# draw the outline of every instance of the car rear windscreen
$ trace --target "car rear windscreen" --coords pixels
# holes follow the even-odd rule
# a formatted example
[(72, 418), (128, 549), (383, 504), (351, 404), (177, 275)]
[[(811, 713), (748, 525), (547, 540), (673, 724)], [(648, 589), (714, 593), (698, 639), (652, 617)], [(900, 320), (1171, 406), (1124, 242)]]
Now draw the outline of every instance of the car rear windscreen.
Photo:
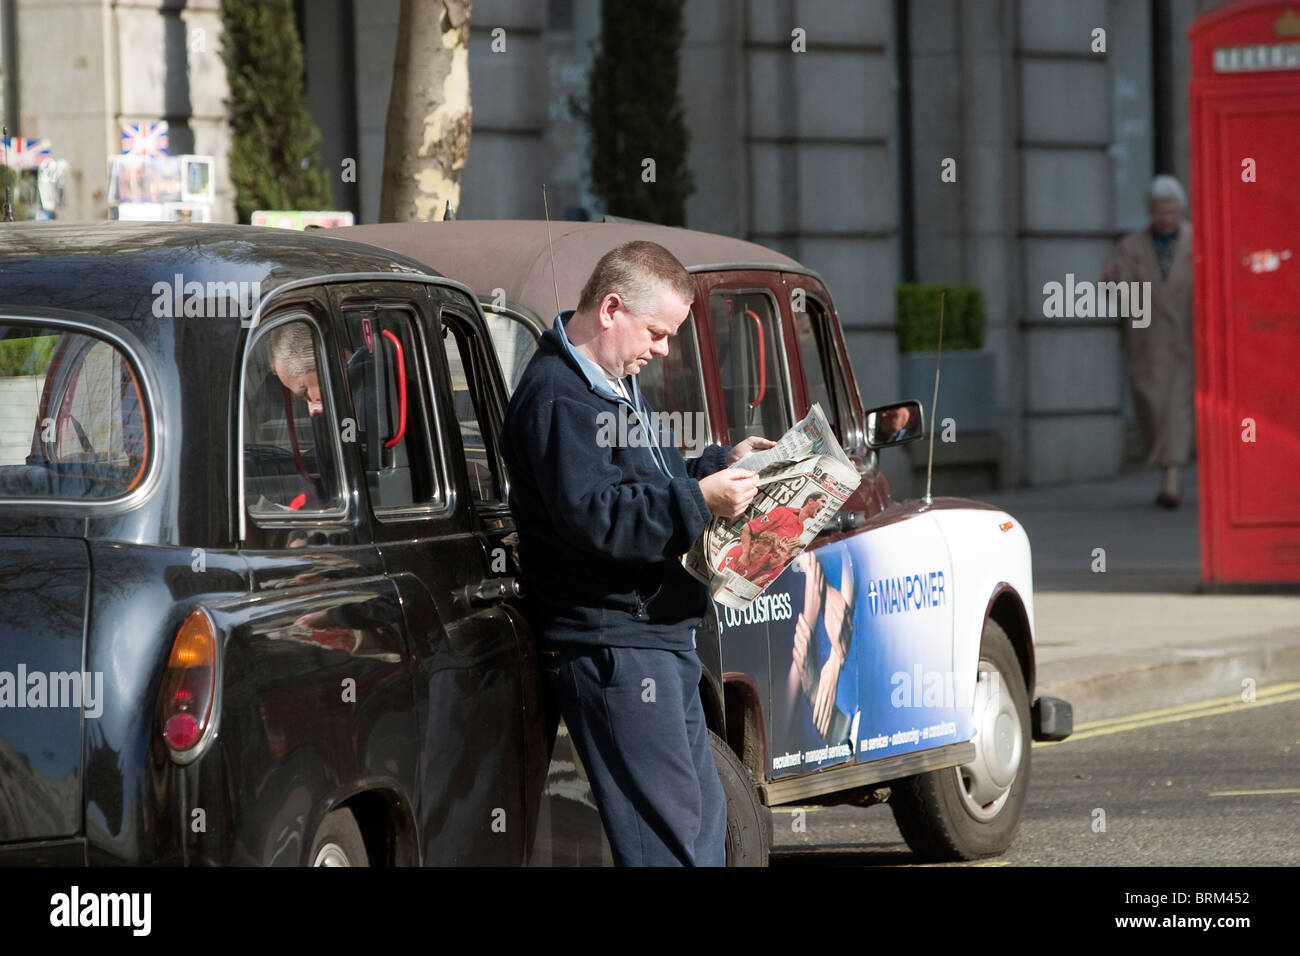
[(117, 345), (86, 332), (66, 328), (8, 323), (0, 324), (0, 498), (105, 499), (127, 495), (143, 481), (149, 457), (150, 435), (143, 391), (137, 371)]

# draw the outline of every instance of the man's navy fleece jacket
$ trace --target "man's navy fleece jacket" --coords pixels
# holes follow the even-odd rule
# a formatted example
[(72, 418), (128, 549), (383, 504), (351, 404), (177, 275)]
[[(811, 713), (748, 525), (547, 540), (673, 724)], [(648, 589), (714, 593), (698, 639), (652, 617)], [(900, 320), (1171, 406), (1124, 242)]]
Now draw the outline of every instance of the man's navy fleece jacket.
[(711, 519), (697, 480), (726, 466), (727, 448), (710, 445), (699, 458), (685, 461), (674, 447), (617, 447), (618, 441), (597, 442), (599, 431), (622, 412), (632, 424), (638, 408), (647, 426), (652, 422), (633, 375), (625, 380), (632, 403), (616, 393), (597, 365), (574, 350), (563, 331), (573, 312), (566, 312), (545, 332), (509, 403), (502, 436), (502, 450), (511, 478), (510, 506), (517, 524), (527, 614), (542, 647), (580, 644), (685, 650), (693, 646), (690, 630), (708, 610), (708, 591), (682, 568), (678, 558), (687, 552)]

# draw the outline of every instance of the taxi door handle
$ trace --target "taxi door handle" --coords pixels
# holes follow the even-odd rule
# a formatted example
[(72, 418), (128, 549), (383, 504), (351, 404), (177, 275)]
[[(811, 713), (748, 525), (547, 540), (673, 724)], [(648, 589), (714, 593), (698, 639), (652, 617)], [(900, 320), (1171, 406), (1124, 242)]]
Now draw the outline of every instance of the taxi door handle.
[(462, 590), (471, 606), (479, 606), (491, 604), (511, 598), (517, 598), (522, 596), (522, 589), (518, 580), (513, 577), (487, 578), (475, 585), (468, 586)]
[(864, 512), (858, 511), (840, 511), (836, 516), (836, 525), (839, 531), (844, 532), (850, 531), (860, 526), (865, 523), (866, 516)]

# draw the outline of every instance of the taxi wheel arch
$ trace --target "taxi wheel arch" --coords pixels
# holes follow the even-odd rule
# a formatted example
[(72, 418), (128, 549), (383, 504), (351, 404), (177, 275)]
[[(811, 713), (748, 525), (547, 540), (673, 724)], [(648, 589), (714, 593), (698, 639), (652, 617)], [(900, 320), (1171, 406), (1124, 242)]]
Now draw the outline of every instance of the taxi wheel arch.
[(1000, 626), (1013, 645), (1028, 694), (1032, 702), (1036, 681), (1036, 661), (1034, 652), (1032, 632), (1024, 604), (1016, 590), (1008, 584), (1002, 582), (994, 591), (984, 615)]
[(409, 810), (409, 804), (390, 788), (360, 790), (348, 798), (345, 806), (353, 815), (362, 834), (369, 866), (418, 866), (417, 845), (414, 821)]
[(922, 859), (933, 861), (970, 859), (1001, 853), (1010, 846), (1017, 831), (1027, 794), (1032, 742), (1028, 693), (1016, 649), (1001, 626), (990, 618), (984, 622), (980, 651), (980, 670), (997, 678), (986, 677), (985, 684), (1001, 689), (985, 697), (977, 690), (976, 709), (981, 708), (981, 698), (985, 699), (986, 730), (976, 746), (991, 745), (997, 735), (988, 732), (995, 725), (1004, 731), (1000, 745), (976, 758), (977, 762), (986, 758), (1002, 764), (994, 773), (1003, 772), (1008, 761), (1015, 760), (1014, 776), (1007, 787), (982, 807), (971, 791), (978, 791), (983, 769), (972, 770), (973, 765), (939, 770), (898, 781), (890, 803), (899, 829), (911, 849)]
[(714, 760), (727, 805), (727, 814), (725, 844), (726, 865), (730, 867), (751, 866), (763, 867), (768, 865), (771, 840), (771, 812), (762, 804), (748, 771), (723, 738), (710, 729), (709, 734)]
[(365, 842), (354, 815), (348, 807), (341, 807), (328, 814), (317, 829), (308, 858), (309, 865), (315, 867), (350, 866), (364, 867), (369, 865)]
[(307, 865), (315, 865), (323, 834), (329, 838), (339, 826), (339, 821), (349, 816), (359, 835), (364, 862), (350, 862), (351, 866), (415, 866), (419, 864), (415, 823), (410, 811), (410, 804), (402, 795), (387, 787), (360, 789), (348, 796), (345, 802), (336, 805), (322, 820), (312, 840), (312, 848), (307, 859)]

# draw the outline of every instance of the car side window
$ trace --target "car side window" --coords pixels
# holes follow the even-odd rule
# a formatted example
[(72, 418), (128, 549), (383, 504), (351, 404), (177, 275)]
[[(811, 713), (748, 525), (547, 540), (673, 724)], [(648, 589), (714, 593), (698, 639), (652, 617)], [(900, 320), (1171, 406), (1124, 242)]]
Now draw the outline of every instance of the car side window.
[(755, 434), (777, 439), (791, 427), (786, 381), (783, 371), (781, 332), (772, 297), (765, 291), (719, 291), (709, 294), (710, 313), (731, 445)]
[(343, 514), (345, 509), (340, 470), (339, 431), (334, 420), (333, 404), (327, 389), (328, 377), (323, 367), (324, 353), (318, 332), (305, 315), (265, 327), (252, 344), (245, 366), (243, 421), (244, 491), (247, 509), (253, 516), (282, 518), (300, 515)]
[(485, 305), (484, 309), (487, 326), (493, 349), (498, 359), (505, 385), (507, 398), (512, 394), (524, 371), (538, 347), (538, 338), (532, 326), (523, 319), (506, 311), (496, 310)]
[(483, 428), (482, 423), (486, 417), (484, 408), (487, 374), (480, 355), (474, 348), (473, 332), (453, 313), (444, 311), (442, 319), (442, 335), (444, 351), (450, 375), (453, 403), (469, 478), (471, 495), (476, 503), (503, 501), (496, 465), (495, 449), (489, 444), (492, 438)]
[(147, 468), (153, 438), (140, 376), (120, 347), (96, 336), (68, 329), (6, 324), (0, 326), (0, 498), (105, 499), (129, 493), (140, 485)]
[(670, 413), (682, 412), (682, 428), (672, 430), (677, 449), (688, 457), (698, 455), (707, 441), (707, 412), (694, 313), (686, 318), (670, 342), (668, 354), (644, 367), (637, 377), (638, 387), (653, 410)]
[(432, 429), (427, 410), (426, 379), (420, 370), (416, 317), (411, 310), (399, 307), (348, 309), (344, 314), (349, 342), (343, 359), (354, 418), (343, 421), (342, 441), (355, 442), (361, 454), (372, 508), (376, 513), (425, 506), (443, 497), (430, 449)]
[(820, 403), (836, 437), (842, 447), (852, 451), (851, 446), (846, 446), (844, 422), (852, 422), (852, 412), (842, 366), (839, 361), (827, 310), (820, 302), (809, 296), (805, 299), (808, 311), (792, 313), (810, 403)]

